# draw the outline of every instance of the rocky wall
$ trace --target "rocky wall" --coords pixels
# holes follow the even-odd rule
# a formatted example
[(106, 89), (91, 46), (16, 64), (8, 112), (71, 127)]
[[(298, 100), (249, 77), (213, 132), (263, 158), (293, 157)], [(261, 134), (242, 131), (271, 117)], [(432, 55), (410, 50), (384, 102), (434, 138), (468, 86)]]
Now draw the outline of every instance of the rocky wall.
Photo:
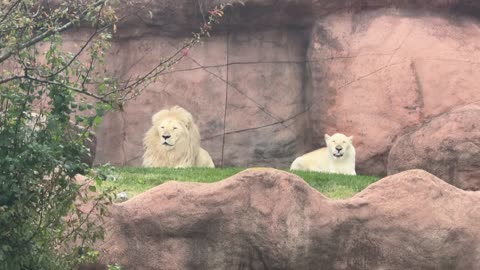
[[(141, 164), (143, 135), (150, 125), (151, 115), (162, 108), (179, 105), (192, 112), (201, 130), (203, 147), (212, 154), (216, 166), (257, 166), (288, 167), (295, 157), (324, 145), (323, 138), (324, 133), (342, 132), (354, 136), (354, 143), (357, 149), (357, 172), (363, 174), (386, 175), (389, 151), (396, 139), (409, 131), (420, 127), (434, 117), (462, 105), (478, 103), (480, 99), (478, 84), (480, 76), (480, 22), (476, 16), (479, 5), (477, 1), (306, 1), (245, 1), (245, 6), (236, 6), (228, 12), (226, 20), (212, 38), (207, 39), (189, 53), (188, 57), (154, 83), (136, 100), (128, 104), (124, 111), (108, 114), (98, 132), (97, 164), (108, 162), (120, 165), (136, 166)], [(182, 43), (201, 14), (191, 4), (175, 1), (143, 2), (142, 8), (124, 10), (137, 16), (130, 16), (119, 28), (119, 33), (107, 61), (107, 70), (125, 78), (147, 71)], [(204, 8), (221, 1), (198, 1)], [(171, 17), (170, 25), (164, 22)]]

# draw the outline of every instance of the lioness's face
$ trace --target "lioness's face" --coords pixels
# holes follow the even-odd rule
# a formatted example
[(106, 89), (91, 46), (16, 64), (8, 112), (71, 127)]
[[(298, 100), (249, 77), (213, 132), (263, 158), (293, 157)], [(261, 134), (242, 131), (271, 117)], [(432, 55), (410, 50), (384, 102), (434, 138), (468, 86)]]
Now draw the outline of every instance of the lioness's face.
[(157, 128), (162, 146), (168, 150), (174, 149), (177, 144), (182, 142), (186, 136), (186, 128), (183, 123), (172, 119), (165, 119)]
[(335, 134), (331, 136), (327, 134), (325, 134), (325, 138), (327, 146), (329, 153), (335, 158), (339, 158), (337, 159), (343, 158), (346, 154), (350, 146), (351, 148), (352, 146), (352, 142), (353, 138), (352, 136), (348, 137), (342, 134), (338, 133)]

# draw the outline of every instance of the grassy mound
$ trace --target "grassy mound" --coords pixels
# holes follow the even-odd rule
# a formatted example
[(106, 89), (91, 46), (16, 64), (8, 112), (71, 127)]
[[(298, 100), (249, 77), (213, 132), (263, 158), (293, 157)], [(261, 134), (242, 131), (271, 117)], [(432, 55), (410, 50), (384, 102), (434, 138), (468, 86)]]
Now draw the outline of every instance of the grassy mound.
[[(123, 167), (117, 169), (115, 180), (108, 180), (103, 183), (101, 187), (116, 187), (118, 192), (126, 192), (130, 198), (151, 188), (170, 180), (208, 183), (220, 181), (245, 169), (243, 168), (188, 168), (184, 169), (162, 168), (143, 168)], [(310, 172), (298, 171), (289, 171), (304, 179), (310, 185), (328, 197), (334, 199), (343, 199), (351, 197), (372, 183), (378, 180), (378, 177), (368, 176), (356, 176)]]

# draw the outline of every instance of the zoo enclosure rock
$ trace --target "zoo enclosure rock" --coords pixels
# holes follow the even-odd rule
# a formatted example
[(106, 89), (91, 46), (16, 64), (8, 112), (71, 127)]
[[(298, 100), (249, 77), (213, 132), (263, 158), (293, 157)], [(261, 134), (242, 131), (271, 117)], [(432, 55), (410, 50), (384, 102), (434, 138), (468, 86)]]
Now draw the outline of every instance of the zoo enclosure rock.
[[(252, 0), (230, 10), (222, 29), (188, 53), (188, 57), (153, 84), (136, 100), (128, 104), (123, 112), (108, 114), (98, 132), (96, 164), (108, 162), (120, 165), (140, 166), (143, 152), (142, 139), (150, 124), (151, 115), (163, 108), (178, 104), (192, 112), (199, 126), (203, 138), (202, 145), (211, 155), (217, 166), (268, 166), (287, 168), (296, 157), (324, 145), (323, 133), (341, 132), (355, 137), (354, 141), (357, 151), (357, 170), (358, 174), (387, 175), (388, 154), (396, 138), (421, 125), (433, 117), (465, 104), (480, 100), (478, 88), (480, 49), (475, 44), (480, 44), (479, 21), (468, 16), (480, 7), (480, 1), (443, 0), (419, 1), (396, 0), (382, 1), (294, 1)], [(139, 1), (134, 12), (127, 7), (121, 10), (132, 13), (123, 24), (118, 25), (118, 36), (106, 62), (108, 71), (122, 78), (133, 78), (148, 71), (164, 56), (172, 52), (201, 20), (198, 8), (187, 1)], [(205, 8), (225, 1), (198, 1)]]
[(144, 270), (150, 269), (370, 269), (478, 269), (480, 265), (480, 205), (480, 193), (460, 190), (422, 170), (412, 170), (384, 178), (350, 199), (337, 201), (331, 200), (319, 193), (295, 175), (271, 169), (250, 169), (219, 182), (208, 184), (168, 182), (139, 195), (124, 203), (114, 205), (107, 226), (108, 234), (104, 242), (99, 245), (103, 263), (116, 262), (128, 269)]
[[(175, 105), (180, 105), (192, 113), (202, 135), (202, 147), (209, 152), (217, 166), (222, 164), (226, 166), (287, 166), (295, 154), (304, 151), (304, 123), (308, 114), (304, 113), (304, 104), (302, 90), (305, 57), (303, 48), (307, 43), (304, 37), (304, 32), (274, 30), (254, 33), (245, 32), (227, 36), (215, 36), (200, 44), (190, 52), (188, 57), (174, 67), (172, 71), (162, 76), (135, 100), (127, 103), (123, 112), (107, 114), (98, 133), (97, 164), (107, 162), (125, 165), (141, 165), (143, 151), (142, 140), (145, 133), (151, 125), (151, 116), (161, 109)], [(114, 54), (109, 62), (109, 69), (125, 78), (132, 77), (146, 72), (157, 63), (159, 55), (166, 55), (175, 49), (173, 45), (182, 43), (182, 38), (146, 37), (120, 41), (114, 45)], [(225, 148), (222, 156), (222, 145), (225, 140)], [(274, 77), (282, 79), (272, 81)]]
[(402, 136), (395, 142), (388, 156), (388, 173), (393, 174), (405, 170), (416, 168), (423, 169), (443, 179), (453, 185), (466, 190), (480, 190), (480, 106), (476, 105), (465, 106), (433, 118), (430, 122), (425, 124), (420, 128)]
[(310, 125), (313, 144), (323, 140), (323, 133), (333, 133), (339, 130), (348, 135), (354, 135), (354, 141), (357, 151), (357, 174), (385, 175), (387, 171), (388, 154), (396, 138), (416, 127), (420, 127), (434, 117), (462, 105), (476, 102), (480, 105), (480, 93), (478, 86), (480, 75), (480, 66), (475, 59), (480, 59), (480, 47), (473, 44), (480, 44), (479, 21), (472, 18), (447, 16), (426, 12), (386, 9), (361, 12), (357, 14), (347, 13), (334, 14), (317, 21), (313, 30), (308, 51), (308, 73), (307, 92), (311, 93)]

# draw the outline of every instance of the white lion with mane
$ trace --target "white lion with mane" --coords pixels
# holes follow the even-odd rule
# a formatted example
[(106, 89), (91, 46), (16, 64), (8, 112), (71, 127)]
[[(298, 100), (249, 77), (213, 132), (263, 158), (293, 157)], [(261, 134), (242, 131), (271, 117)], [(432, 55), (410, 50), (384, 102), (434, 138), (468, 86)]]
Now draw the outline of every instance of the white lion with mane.
[(322, 172), (356, 175), (355, 168), (355, 157), (356, 153), (353, 144), (353, 136), (348, 137), (341, 133), (337, 133), (331, 136), (325, 134), (326, 147), (310, 152), (299, 157), (294, 160), (291, 166), (290, 170), (304, 170)]
[(153, 125), (147, 132), (144, 138), (144, 144), (145, 152), (143, 156), (143, 166), (148, 167), (172, 167), (176, 168), (195, 167), (215, 167), (211, 157), (207, 151), (200, 147), (200, 134), (191, 114), (186, 110), (178, 106), (172, 107), (174, 108), (162, 110), (153, 115), (152, 120)]

